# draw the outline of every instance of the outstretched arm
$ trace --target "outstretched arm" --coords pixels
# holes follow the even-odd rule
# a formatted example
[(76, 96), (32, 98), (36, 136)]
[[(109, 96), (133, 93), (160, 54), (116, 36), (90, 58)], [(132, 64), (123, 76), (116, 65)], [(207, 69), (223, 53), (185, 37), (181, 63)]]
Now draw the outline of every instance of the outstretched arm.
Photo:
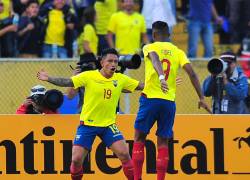
[(186, 71), (188, 75), (190, 80), (191, 80), (192, 84), (196, 91), (197, 95), (198, 95), (200, 100), (198, 104), (198, 108), (202, 107), (203, 108), (209, 112), (210, 113), (212, 113), (211, 109), (209, 107), (206, 103), (204, 99), (204, 96), (202, 92), (199, 80), (191, 65), (191, 64), (188, 63), (183, 66), (184, 70)]
[(47, 72), (42, 69), (43, 70), (40, 70), (37, 74), (37, 78), (40, 80), (50, 82), (52, 84), (63, 87), (74, 87), (74, 85), (72, 81), (72, 79), (68, 78), (52, 77), (49, 76)]

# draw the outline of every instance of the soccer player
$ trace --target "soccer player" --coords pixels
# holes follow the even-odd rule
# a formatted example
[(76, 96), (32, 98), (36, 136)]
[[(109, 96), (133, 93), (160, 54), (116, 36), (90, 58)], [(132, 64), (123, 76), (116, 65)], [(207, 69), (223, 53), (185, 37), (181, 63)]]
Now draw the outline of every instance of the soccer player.
[(49, 82), (58, 86), (80, 88), (78, 87), (85, 86), (84, 103), (80, 117), (80, 124), (76, 134), (72, 151), (72, 161), (70, 169), (72, 180), (81, 180), (83, 172), (82, 164), (86, 156), (91, 149), (91, 147), (96, 136), (99, 136), (109, 149), (110, 149), (115, 153), (122, 163), (124, 173), (129, 180), (133, 180), (134, 178), (133, 165), (128, 148), (122, 134), (117, 127), (115, 123), (116, 113), (116, 108), (120, 95), (123, 90), (132, 92), (136, 89), (140, 90), (144, 87), (140, 82), (120, 73), (115, 73), (118, 63), (118, 52), (114, 49), (106, 49), (102, 51), (101, 59), (101, 70), (86, 71), (70, 78), (58, 78), (49, 76), (48, 73), (42, 70), (37, 74), (38, 79)]
[(157, 174), (157, 180), (164, 180), (168, 162), (168, 139), (173, 136), (172, 128), (173, 126), (176, 108), (175, 104), (176, 82), (177, 71), (180, 66), (186, 71), (199, 97), (198, 107), (202, 107), (211, 113), (211, 111), (206, 103), (205, 103), (198, 78), (184, 52), (166, 40), (169, 38), (169, 29), (167, 23), (160, 21), (156, 21), (152, 26), (154, 43), (149, 44), (143, 47), (145, 66), (145, 86), (140, 99), (140, 105), (136, 120), (134, 125), (135, 131), (133, 150), (132, 158), (134, 164), (135, 180), (141, 179), (142, 169), (144, 158), (144, 144), (147, 136), (156, 120), (158, 127), (156, 132), (158, 153), (156, 164)]

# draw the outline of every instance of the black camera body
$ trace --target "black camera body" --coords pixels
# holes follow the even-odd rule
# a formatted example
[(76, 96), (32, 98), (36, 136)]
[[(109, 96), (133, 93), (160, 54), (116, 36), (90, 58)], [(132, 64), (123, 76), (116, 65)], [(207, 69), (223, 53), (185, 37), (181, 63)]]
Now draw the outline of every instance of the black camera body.
[(226, 72), (229, 67), (228, 63), (227, 63), (221, 59), (218, 58), (214, 58), (212, 59), (208, 62), (207, 67), (208, 70), (211, 74), (216, 75), (220, 74), (224, 72)]
[(44, 108), (52, 111), (56, 111), (63, 103), (63, 93), (61, 91), (54, 89), (53, 89), (46, 91), (47, 92), (43, 95), (44, 94), (35, 94), (29, 97), (33, 102), (39, 106), (43, 107)]
[[(81, 72), (98, 69), (101, 69), (100, 60), (101, 60), (100, 57), (98, 58), (97, 59), (93, 53), (84, 53), (84, 54), (80, 56), (80, 60), (77, 64), (77, 68), (81, 68)], [(124, 73), (123, 72), (127, 69), (125, 68), (132, 69), (137, 69), (140, 67), (141, 63), (141, 59), (140, 55), (136, 54), (132, 55), (123, 55), (119, 57), (118, 66), (119, 67), (117, 71), (116, 72)]]
[(78, 63), (77, 68), (80, 68), (81, 72), (92, 70), (95, 70), (96, 69), (96, 65), (90, 62), (86, 63), (79, 64)]
[(81, 72), (92, 70), (98, 69), (96, 68), (100, 66), (98, 66), (98, 61), (96, 57), (93, 53), (85, 53), (81, 55), (80, 54), (80, 59), (78, 63), (77, 62), (77, 67), (75, 68), (80, 68)]

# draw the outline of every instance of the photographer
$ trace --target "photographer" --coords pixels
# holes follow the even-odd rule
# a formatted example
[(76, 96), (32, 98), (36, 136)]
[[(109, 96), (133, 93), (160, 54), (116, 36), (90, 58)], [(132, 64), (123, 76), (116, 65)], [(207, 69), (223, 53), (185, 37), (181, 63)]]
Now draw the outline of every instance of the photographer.
[[(204, 80), (203, 85), (203, 91), (205, 96), (208, 97), (212, 96), (213, 103), (212, 108), (213, 106), (213, 114), (245, 114), (249, 113), (246, 105), (244, 100), (247, 96), (248, 90), (248, 84), (247, 79), (243, 72), (241, 68), (237, 66), (236, 61), (236, 54), (229, 52), (224, 52), (220, 57), (220, 59), (212, 59), (208, 64), (208, 70), (210, 71), (211, 75)], [(217, 71), (220, 65), (226, 70), (219, 73), (214, 73), (214, 71)]]
[(63, 96), (61, 92), (55, 89), (47, 91), (45, 87), (41, 85), (37, 85), (33, 87), (32, 87), (30, 91), (30, 96), (26, 98), (26, 99), (22, 105), (17, 109), (16, 114), (58, 114), (58, 110), (57, 110), (61, 105), (63, 102)]

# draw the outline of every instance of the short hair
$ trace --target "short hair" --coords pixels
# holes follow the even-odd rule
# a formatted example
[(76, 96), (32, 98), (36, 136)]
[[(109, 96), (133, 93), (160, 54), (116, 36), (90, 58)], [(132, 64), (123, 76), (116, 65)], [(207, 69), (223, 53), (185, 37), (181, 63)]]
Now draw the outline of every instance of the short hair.
[(83, 13), (84, 23), (87, 24), (89, 24), (87, 23), (94, 25), (95, 18), (96, 14), (96, 9), (95, 11), (94, 7), (90, 6), (91, 7), (87, 7), (84, 11)]
[(26, 9), (32, 4), (34, 3), (38, 5), (40, 5), (38, 1), (39, 0), (29, 0), (25, 6)]
[(230, 51), (226, 51), (228, 52), (225, 52), (220, 55), (220, 59), (225, 60), (229, 60), (235, 62), (237, 61), (237, 57), (236, 54)]
[(112, 48), (105, 48), (107, 49), (103, 49), (101, 55), (101, 59), (105, 58), (107, 55), (108, 54), (113, 54), (119, 57), (119, 55), (116, 49)]
[(155, 30), (160, 33), (167, 33), (169, 35), (170, 34), (169, 31), (169, 27), (167, 23), (162, 21), (157, 21), (152, 24), (152, 29)]

